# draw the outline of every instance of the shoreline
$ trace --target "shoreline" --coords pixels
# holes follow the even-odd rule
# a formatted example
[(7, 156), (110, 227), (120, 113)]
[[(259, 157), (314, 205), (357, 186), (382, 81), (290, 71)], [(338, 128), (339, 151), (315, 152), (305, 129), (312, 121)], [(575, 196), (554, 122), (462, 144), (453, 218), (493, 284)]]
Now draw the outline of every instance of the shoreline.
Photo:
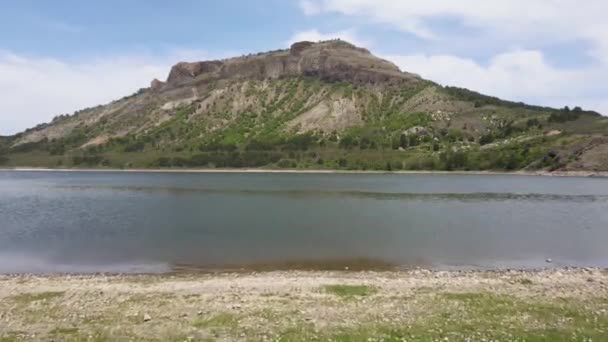
[(485, 277), (489, 276), (506, 277), (514, 275), (524, 276), (557, 275), (567, 274), (574, 275), (598, 273), (605, 273), (608, 281), (608, 267), (584, 266), (558, 266), (554, 267), (516, 268), (444, 268), (422, 267), (400, 268), (330, 268), (326, 269), (322, 268), (317, 269), (313, 268), (279, 268), (275, 269), (265, 268), (204, 268), (188, 267), (173, 269), (161, 272), (42, 272), (26, 272), (0, 273), (0, 282), (12, 279), (63, 279), (67, 280), (84, 279), (110, 279), (153, 278), (157, 280), (168, 280), (175, 279), (239, 277), (275, 275), (281, 276), (309, 276), (330, 275), (338, 277), (384, 275), (392, 278), (416, 275), (423, 275), (436, 278), (440, 276), (456, 277), (460, 276), (475, 277)]
[(278, 174), (386, 174), (409, 175), (464, 175), (529, 176), (552, 177), (594, 177), (603, 178), (608, 177), (608, 171), (557, 171), (553, 172), (543, 171), (515, 171), (511, 172), (501, 171), (427, 171), (423, 170), (409, 171), (353, 170), (302, 169), (186, 169), (143, 169), (139, 168), (131, 169), (106, 169), (84, 168), (80, 169), (76, 168), (46, 168), (24, 167), (16, 167), (14, 168), (0, 168), (0, 172), (5, 171), (30, 172), (96, 172), (119, 173), (228, 173)]
[(173, 340), (178, 341), (330, 341), (406, 340), (410, 341), (529, 340), (602, 340), (608, 327), (608, 270), (596, 268), (562, 269), (527, 271), (432, 271), (421, 269), (405, 271), (284, 271), (241, 273), (155, 275), (0, 275), (0, 340), (123, 341)]

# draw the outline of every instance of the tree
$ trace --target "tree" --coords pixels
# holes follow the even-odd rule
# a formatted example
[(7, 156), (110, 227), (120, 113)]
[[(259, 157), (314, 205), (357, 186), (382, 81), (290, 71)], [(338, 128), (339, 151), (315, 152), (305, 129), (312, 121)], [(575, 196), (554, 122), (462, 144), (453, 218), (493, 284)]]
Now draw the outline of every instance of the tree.
[(528, 128), (535, 127), (539, 127), (540, 125), (540, 123), (538, 119), (536, 118), (532, 118), (527, 121), (527, 126)]
[(409, 137), (409, 145), (410, 147), (414, 147), (418, 145), (419, 145), (419, 140), (417, 136), (413, 135), (414, 136)]
[(409, 140), (407, 135), (403, 134), (401, 134), (400, 139), (400, 147), (404, 148), (404, 149), (409, 147)]
[(396, 138), (393, 138), (391, 142), (391, 146), (393, 150), (395, 150), (399, 149), (400, 145), (400, 140)]
[(491, 143), (494, 141), (494, 137), (492, 133), (488, 133), (480, 137), (479, 144), (482, 145), (486, 145)]

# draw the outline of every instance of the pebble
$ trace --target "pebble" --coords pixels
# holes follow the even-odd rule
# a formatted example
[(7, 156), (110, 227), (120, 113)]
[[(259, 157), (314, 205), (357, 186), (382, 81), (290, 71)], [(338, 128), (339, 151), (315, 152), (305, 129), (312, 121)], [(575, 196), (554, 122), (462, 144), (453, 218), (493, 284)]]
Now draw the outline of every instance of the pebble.
[(143, 318), (144, 322), (148, 322), (152, 320), (152, 317), (148, 314), (144, 314)]

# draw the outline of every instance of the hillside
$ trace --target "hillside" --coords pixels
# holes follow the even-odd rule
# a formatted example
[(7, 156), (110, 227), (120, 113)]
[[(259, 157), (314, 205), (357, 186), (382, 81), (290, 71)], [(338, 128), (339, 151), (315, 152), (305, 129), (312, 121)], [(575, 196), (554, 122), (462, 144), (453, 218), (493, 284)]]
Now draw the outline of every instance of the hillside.
[(411, 73), (403, 72), (391, 62), (376, 57), (366, 50), (340, 40), (315, 43), (299, 42), (286, 49), (223, 60), (175, 64), (166, 81), (152, 80), (150, 87), (111, 103), (56, 117), (51, 123), (43, 124), (11, 137), (0, 137), (0, 166), (143, 168), (236, 168), (243, 167), (384, 170), (489, 170), (608, 171), (608, 120), (597, 113), (578, 108), (552, 109), (501, 100), (464, 89), (441, 86)]

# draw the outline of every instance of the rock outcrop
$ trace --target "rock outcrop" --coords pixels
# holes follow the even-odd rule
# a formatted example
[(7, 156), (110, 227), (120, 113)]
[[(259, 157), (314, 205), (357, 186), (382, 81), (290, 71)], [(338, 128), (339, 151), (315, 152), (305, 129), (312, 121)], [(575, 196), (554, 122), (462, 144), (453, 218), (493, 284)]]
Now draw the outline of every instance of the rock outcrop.
[(274, 79), (286, 76), (312, 76), (331, 81), (347, 81), (359, 83), (400, 83), (415, 82), (421, 79), (417, 75), (400, 71), (396, 65), (373, 55), (366, 49), (360, 48), (341, 40), (335, 40), (318, 43), (306, 42), (299, 42), (292, 45), (290, 49), (240, 57), (219, 61), (192, 62), (194, 63), (180, 62), (171, 69), (167, 82), (171, 86), (182, 86), (196, 81), (200, 79), (269, 79)]
[(164, 85), (165, 83), (161, 81), (157, 80), (159, 79), (155, 79), (151, 81), (151, 83), (150, 88), (154, 91), (160, 91)]

